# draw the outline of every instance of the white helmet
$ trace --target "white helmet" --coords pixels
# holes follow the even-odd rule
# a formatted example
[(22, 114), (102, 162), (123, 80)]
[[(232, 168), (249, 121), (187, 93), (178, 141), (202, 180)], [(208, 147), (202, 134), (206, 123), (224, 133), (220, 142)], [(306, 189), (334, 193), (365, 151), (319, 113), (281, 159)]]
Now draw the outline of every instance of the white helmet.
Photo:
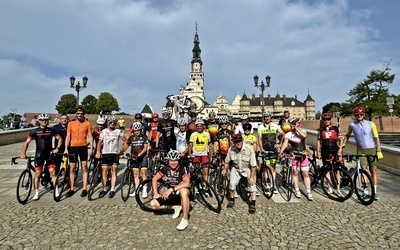
[(195, 121), (195, 125), (201, 124), (205, 124), (204, 123), (203, 119), (199, 118)]
[(186, 120), (184, 119), (179, 119), (178, 122), (178, 126), (187, 126), (188, 124)]
[(169, 109), (166, 109), (162, 110), (162, 115), (167, 114), (167, 115), (171, 115), (171, 113)]
[(48, 120), (51, 118), (45, 113), (43, 113), (39, 115), (38, 119), (41, 120)]
[(289, 120), (289, 123), (296, 123), (300, 121), (300, 119), (295, 117), (291, 117)]
[(222, 116), (219, 118), (219, 122), (222, 123), (228, 123), (229, 122), (227, 117), (226, 116)]
[(108, 121), (116, 123), (114, 122), (118, 122), (117, 121), (116, 117), (112, 116), (113, 117), (108, 118)]
[(240, 119), (244, 120), (249, 118), (248, 117), (246, 114), (242, 114), (240, 118)]
[(166, 158), (169, 160), (179, 160), (180, 158), (180, 153), (176, 150), (171, 150), (167, 153)]
[(142, 128), (142, 124), (139, 122), (135, 122), (134, 124), (133, 122), (132, 129), (138, 131), (136, 130), (141, 130)]
[(272, 116), (270, 112), (266, 111), (264, 113), (264, 117), (271, 116)]
[(97, 123), (97, 124), (102, 125), (106, 124), (105, 123), (105, 119), (101, 118), (98, 118)]

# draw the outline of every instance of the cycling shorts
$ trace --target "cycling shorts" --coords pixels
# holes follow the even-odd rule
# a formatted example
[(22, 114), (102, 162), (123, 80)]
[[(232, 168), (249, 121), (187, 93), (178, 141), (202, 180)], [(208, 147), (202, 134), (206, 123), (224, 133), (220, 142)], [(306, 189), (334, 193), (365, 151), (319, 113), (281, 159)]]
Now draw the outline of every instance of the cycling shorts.
[(146, 156), (142, 157), (138, 157), (136, 160), (132, 160), (130, 163), (131, 169), (136, 170), (143, 169), (147, 169), (148, 161), (148, 157)]
[(87, 146), (72, 146), (70, 147), (69, 147), (68, 151), (70, 155), (69, 158), (69, 162), (72, 163), (76, 163), (79, 155), (80, 162), (87, 161), (88, 157), (88, 150)]
[(119, 161), (119, 156), (116, 154), (103, 154), (102, 161), (102, 168), (106, 168), (110, 165), (118, 165)]
[(294, 170), (298, 170), (300, 169), (302, 171), (309, 171), (310, 167), (309, 166), (308, 156), (307, 158), (306, 156), (304, 160), (302, 160), (302, 157), (294, 157), (292, 161), (292, 165)]
[(181, 203), (181, 198), (179, 194), (170, 194), (167, 199), (163, 199), (162, 197), (156, 199), (160, 206), (169, 205), (180, 205)]

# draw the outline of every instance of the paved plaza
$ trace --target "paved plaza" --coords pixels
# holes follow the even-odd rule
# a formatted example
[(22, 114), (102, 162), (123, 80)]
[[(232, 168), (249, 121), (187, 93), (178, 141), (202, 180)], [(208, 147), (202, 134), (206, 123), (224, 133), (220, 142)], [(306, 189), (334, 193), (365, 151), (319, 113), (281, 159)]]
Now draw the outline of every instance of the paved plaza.
[[(389, 249), (400, 249), (400, 177), (380, 170), (378, 191), (381, 199), (366, 207), (357, 202), (355, 195), (349, 200), (343, 203), (331, 201), (324, 196), (318, 187), (314, 193), (314, 201), (310, 202), (303, 195), (301, 199), (292, 198), (292, 202), (287, 202), (279, 195), (274, 195), (270, 201), (261, 195), (257, 200), (257, 211), (255, 215), (248, 214), (248, 205), (238, 198), (234, 209), (227, 209), (225, 200), (220, 215), (212, 212), (199, 203), (192, 202), (188, 229), (177, 232), (176, 227), (181, 219), (172, 219), (170, 214), (155, 214), (142, 211), (131, 197), (125, 204), (121, 199), (119, 191), (112, 200), (107, 196), (92, 202), (80, 197), (80, 183), (76, 195), (58, 202), (54, 202), (50, 191), (41, 189), (39, 201), (30, 201), (25, 205), (18, 204), (15, 197), (15, 190), (18, 177), (24, 167), (25, 160), (20, 160), (20, 164), (11, 166), (11, 156), (19, 156), (22, 142), (0, 147), (0, 249)], [(119, 173), (120, 175), (125, 164), (121, 164)], [(33, 153), (34, 146), (32, 144), (29, 152)]]

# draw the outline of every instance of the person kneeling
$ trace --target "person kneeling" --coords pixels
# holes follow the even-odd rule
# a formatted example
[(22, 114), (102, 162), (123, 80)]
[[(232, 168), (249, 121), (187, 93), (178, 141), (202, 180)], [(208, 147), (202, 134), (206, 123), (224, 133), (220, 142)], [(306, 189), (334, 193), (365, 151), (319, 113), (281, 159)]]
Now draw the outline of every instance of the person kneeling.
[[(190, 205), (189, 197), (190, 177), (187, 169), (179, 164), (179, 160), (180, 156), (179, 152), (175, 150), (172, 150), (167, 153), (168, 165), (160, 169), (160, 170), (152, 179), (153, 199), (150, 204), (153, 209), (156, 210), (175, 209), (172, 218), (179, 218), (181, 210), (183, 213), (182, 219), (180, 223), (177, 227), (178, 230), (183, 230), (187, 228), (188, 224), (189, 207)], [(172, 186), (161, 194), (158, 192), (158, 179), (164, 178)]]

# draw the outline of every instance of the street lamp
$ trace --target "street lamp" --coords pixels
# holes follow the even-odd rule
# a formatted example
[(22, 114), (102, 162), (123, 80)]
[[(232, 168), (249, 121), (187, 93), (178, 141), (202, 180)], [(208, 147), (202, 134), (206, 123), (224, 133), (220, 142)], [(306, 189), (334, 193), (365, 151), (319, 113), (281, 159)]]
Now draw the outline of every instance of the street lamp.
[(80, 90), (86, 88), (87, 86), (88, 78), (89, 77), (85, 76), (82, 78), (83, 82), (83, 85), (80, 85), (80, 80), (75, 86), (75, 79), (77, 79), (73, 76), (71, 76), (70, 79), (70, 86), (71, 88), (75, 88), (75, 89), (77, 93), (77, 106), (79, 106), (79, 94)]
[(264, 121), (264, 91), (265, 89), (270, 87), (270, 80), (271, 78), (268, 74), (265, 78), (265, 85), (262, 79), (261, 82), (261, 84), (258, 84), (259, 77), (256, 75), (253, 77), (254, 81), (254, 86), (261, 90), (262, 95), (261, 96), (262, 114), (262, 124)]

